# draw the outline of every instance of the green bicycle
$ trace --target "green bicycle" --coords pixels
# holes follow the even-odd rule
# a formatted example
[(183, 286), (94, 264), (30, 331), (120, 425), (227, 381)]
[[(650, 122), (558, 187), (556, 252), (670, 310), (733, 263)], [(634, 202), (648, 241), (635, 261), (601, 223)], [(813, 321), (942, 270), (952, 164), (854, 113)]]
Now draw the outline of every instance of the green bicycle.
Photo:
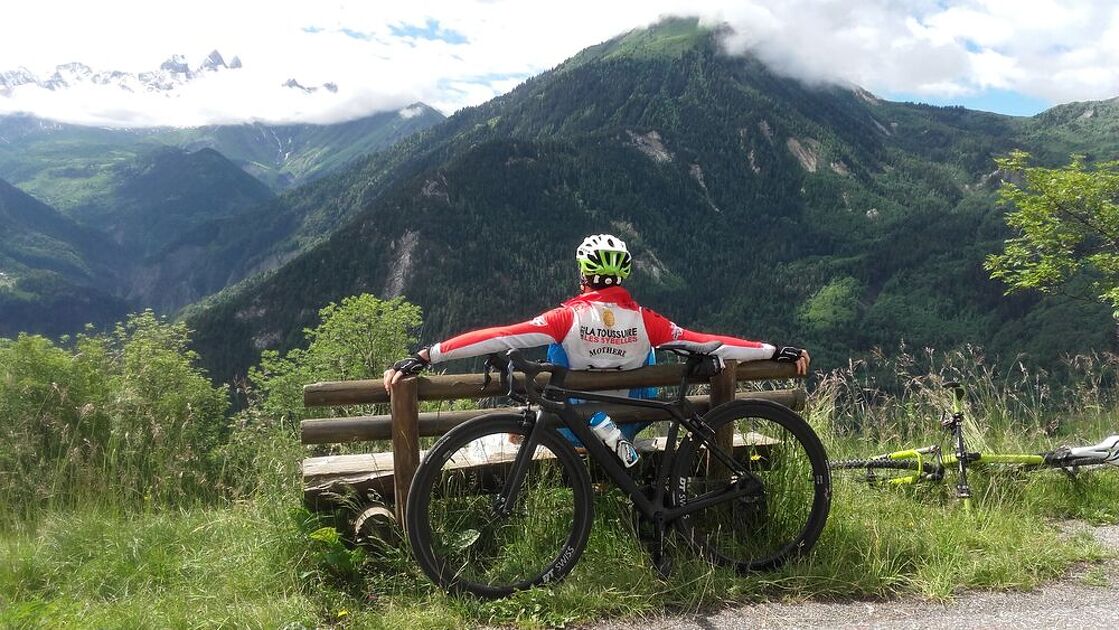
[(949, 470), (956, 470), (955, 496), (962, 500), (965, 510), (971, 510), (971, 489), (968, 483), (968, 471), (971, 467), (991, 464), (1010, 465), (1026, 470), (1059, 469), (1073, 476), (1082, 468), (1106, 465), (1119, 466), (1119, 435), (1111, 435), (1095, 445), (1076, 447), (1063, 446), (1054, 450), (1035, 454), (998, 454), (968, 450), (964, 437), (962, 404), (965, 393), (959, 382), (948, 382), (943, 385), (953, 391), (952, 411), (942, 412), (940, 424), (951, 436), (954, 452), (944, 453), (940, 444), (882, 454), (868, 458), (829, 461), (829, 468), (834, 471), (857, 471), (867, 482), (894, 485), (907, 485), (925, 481), (942, 482)]

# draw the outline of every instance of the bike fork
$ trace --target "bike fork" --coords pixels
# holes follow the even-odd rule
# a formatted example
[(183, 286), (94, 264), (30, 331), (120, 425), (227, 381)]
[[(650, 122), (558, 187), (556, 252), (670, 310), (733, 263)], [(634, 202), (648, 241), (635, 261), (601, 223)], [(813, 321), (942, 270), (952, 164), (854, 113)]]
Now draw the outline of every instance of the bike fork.
[(965, 512), (971, 512), (971, 491), (967, 479), (967, 467), (970, 457), (966, 450), (963, 437), (962, 414), (958, 411), (953, 413), (952, 421), (958, 472), (956, 488), (956, 497), (962, 500)]
[(537, 445), (540, 441), (540, 432), (546, 430), (546, 424), (541, 417), (542, 411), (533, 412), (526, 408), (522, 424), (531, 425), (527, 436), (520, 445), (510, 473), (501, 491), (494, 499), (493, 510), (496, 515), (503, 517), (509, 516), (515, 507), (524, 478), (531, 463)]

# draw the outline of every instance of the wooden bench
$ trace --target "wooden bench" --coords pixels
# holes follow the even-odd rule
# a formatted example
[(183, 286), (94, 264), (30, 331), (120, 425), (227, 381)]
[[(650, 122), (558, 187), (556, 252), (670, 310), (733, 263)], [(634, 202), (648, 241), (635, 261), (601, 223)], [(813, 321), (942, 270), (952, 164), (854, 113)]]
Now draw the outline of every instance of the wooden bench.
[[(371, 502), (390, 504), (396, 519), (402, 522), (408, 488), (420, 460), (419, 438), (438, 436), (476, 416), (502, 409), (483, 409), (419, 413), (419, 401), (491, 398), (505, 394), (496, 379), (484, 388), (482, 374), (420, 376), (402, 381), (393, 392), (390, 415), (311, 419), (301, 422), (301, 440), (305, 445), (391, 439), (393, 451), (305, 458), (302, 469), (305, 504), (314, 509), (328, 508), (349, 502), (355, 505)], [(711, 394), (687, 397), (700, 412), (734, 398), (763, 398), (779, 402), (793, 409), (802, 409), (806, 397), (803, 389), (736, 392), (737, 382), (797, 378), (794, 365), (765, 361), (736, 364), (732, 360), (722, 372), (710, 380)], [(678, 385), (683, 375), (683, 364), (649, 366), (626, 372), (570, 372), (565, 385), (572, 389), (595, 391)], [(391, 402), (380, 381), (364, 380), (318, 383), (304, 386), (305, 406), (335, 406)], [(660, 410), (610, 405), (587, 405), (588, 409), (604, 409), (619, 423), (667, 420)], [(658, 450), (663, 450), (664, 439), (639, 440), (639, 448), (650, 454), (645, 461), (655, 461)], [(481, 461), (463, 464), (480, 469), (493, 463)], [(766, 438), (758, 435), (754, 445), (764, 443)], [(379, 506), (378, 513), (383, 516), (389, 511)], [(541, 386), (548, 375), (539, 376)]]

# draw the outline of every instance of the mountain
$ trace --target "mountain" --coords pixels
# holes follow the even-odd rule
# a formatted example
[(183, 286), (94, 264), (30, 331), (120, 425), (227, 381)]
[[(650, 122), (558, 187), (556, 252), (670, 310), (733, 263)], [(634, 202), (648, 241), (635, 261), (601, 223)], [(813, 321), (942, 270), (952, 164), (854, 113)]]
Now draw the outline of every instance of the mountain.
[(0, 96), (11, 96), (17, 90), (37, 88), (53, 91), (60, 91), (80, 86), (91, 86), (103, 89), (118, 89), (127, 92), (171, 92), (191, 82), (205, 78), (215, 73), (240, 69), (242, 65), (239, 57), (233, 57), (228, 64), (218, 51), (214, 50), (193, 68), (184, 55), (178, 54), (172, 55), (157, 68), (147, 71), (136, 73), (113, 70), (95, 70), (82, 62), (72, 62), (56, 66), (51, 73), (40, 76), (23, 67), (14, 70), (0, 71)]
[(70, 209), (69, 215), (80, 223), (105, 232), (119, 245), (139, 258), (151, 257), (185, 232), (211, 220), (236, 216), (240, 210), (261, 204), (275, 196), (266, 186), (237, 167), (218, 152), (208, 148), (190, 152), (170, 147), (158, 147), (148, 153), (115, 165), (105, 175), (102, 190)]
[(1046, 161), (1055, 162), (1066, 160), (1071, 153), (1079, 153), (1090, 159), (1104, 160), (1115, 159), (1115, 139), (1119, 137), (1119, 98), (1113, 98), (1105, 101), (1068, 103), (1054, 107), (1028, 120), (1024, 136), (1035, 146), (1037, 155)]
[(351, 121), (328, 125), (297, 124), (287, 125), (265, 125), (259, 123), (205, 127), (196, 129), (168, 130), (155, 135), (153, 139), (188, 149), (211, 148), (221, 153), (275, 190), (289, 189), (341, 168), (361, 157), (381, 150), (412, 134), (441, 122), (445, 116), (421, 102), (399, 110), (379, 113)]
[[(243, 372), (265, 348), (292, 348), (323, 305), (357, 292), (405, 296), (425, 308), (424, 342), (470, 328), (523, 319), (552, 306), (577, 289), (572, 250), (585, 233), (614, 232), (627, 239), (637, 261), (630, 285), (643, 302), (688, 326), (813, 347), (821, 367), (836, 367), (876, 345), (895, 347), (900, 342), (940, 347), (976, 342), (1010, 358), (1022, 351), (1051, 366), (1060, 353), (1111, 346), (1111, 322), (1105, 309), (1026, 297), (1005, 298), (980, 265), (1007, 235), (994, 195), (1001, 176), (991, 159), (1016, 147), (1040, 150), (1074, 134), (1042, 116), (1027, 119), (949, 108), (882, 101), (860, 88), (808, 86), (773, 73), (755, 58), (725, 56), (712, 33), (687, 20), (672, 20), (595, 46), (488, 103), (461, 111), (442, 123), (352, 167), (349, 171), (299, 190), (321, 207), (342, 206), (339, 230), (268, 275), (249, 280), (188, 311), (199, 352), (219, 378)], [(1101, 156), (1117, 154), (1119, 136), (1087, 131)]]
[(376, 114), (348, 122), (326, 125), (303, 124), (283, 125), (245, 124), (193, 128), (107, 129), (59, 123), (24, 115), (0, 116), (0, 176), (64, 211), (83, 203), (87, 197), (101, 193), (105, 174), (116, 164), (139, 156), (159, 146), (173, 146), (189, 151), (210, 148), (220, 153), (276, 191), (288, 189), (338, 169), (366, 154), (379, 151), (408, 136), (440, 122), (444, 116), (421, 102), (400, 110)]
[[(280, 198), (251, 174), (258, 174), (280, 189), (295, 182), (328, 177), (330, 173), (442, 120), (442, 115), (423, 104), (334, 125), (299, 125), (271, 126), (252, 124), (191, 129), (132, 130), (104, 129), (62, 124), (27, 116), (0, 117), (0, 175), (98, 237), (109, 259), (102, 289), (131, 305), (131, 309), (150, 308), (169, 313), (251, 275), (274, 267), (333, 229), (345, 216), (342, 203), (296, 192)], [(39, 332), (46, 330), (33, 325), (24, 330)], [(64, 293), (68, 285), (56, 287), (55, 293)], [(9, 311), (0, 315), (7, 322)]]
[(0, 180), (0, 314), (0, 337), (11, 337), (21, 331), (35, 331), (55, 335), (78, 331), (87, 323), (103, 326), (118, 320), (128, 311), (125, 301), (111, 295), (108, 289), (116, 280), (112, 263), (117, 253), (96, 231), (80, 226), (54, 209), (36, 200), (7, 182)]

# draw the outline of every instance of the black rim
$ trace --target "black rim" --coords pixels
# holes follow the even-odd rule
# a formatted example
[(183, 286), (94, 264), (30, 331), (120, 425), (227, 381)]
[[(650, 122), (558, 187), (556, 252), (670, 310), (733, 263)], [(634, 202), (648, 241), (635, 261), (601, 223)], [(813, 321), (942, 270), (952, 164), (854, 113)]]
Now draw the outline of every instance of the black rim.
[(732, 401), (710, 411), (703, 419), (715, 430), (733, 422), (741, 443), (735, 448), (734, 457), (746, 467), (746, 475), (730, 475), (689, 438), (683, 442), (674, 468), (673, 491), (675, 505), (681, 505), (725, 491), (738, 496), (681, 518), (676, 525), (685, 538), (711, 560), (742, 571), (769, 570), (810, 549), (822, 532), (830, 506), (830, 479), (825, 452), (816, 434), (800, 416), (782, 406), (765, 401)]
[[(532, 463), (528, 466), (517, 501), (507, 513), (501, 513), (496, 502), (527, 434), (519, 415), (504, 414), (479, 417), (446, 434), (429, 452), (417, 472), (409, 496), (406, 525), (413, 552), (422, 569), (435, 582), (453, 592), (467, 592), (486, 597), (500, 597), (524, 588), (560, 580), (569, 572), (581, 554), (589, 536), (593, 508), (588, 473), (571, 446), (552, 431), (543, 432)], [(463, 467), (481, 458), (491, 462), (483, 467)]]

